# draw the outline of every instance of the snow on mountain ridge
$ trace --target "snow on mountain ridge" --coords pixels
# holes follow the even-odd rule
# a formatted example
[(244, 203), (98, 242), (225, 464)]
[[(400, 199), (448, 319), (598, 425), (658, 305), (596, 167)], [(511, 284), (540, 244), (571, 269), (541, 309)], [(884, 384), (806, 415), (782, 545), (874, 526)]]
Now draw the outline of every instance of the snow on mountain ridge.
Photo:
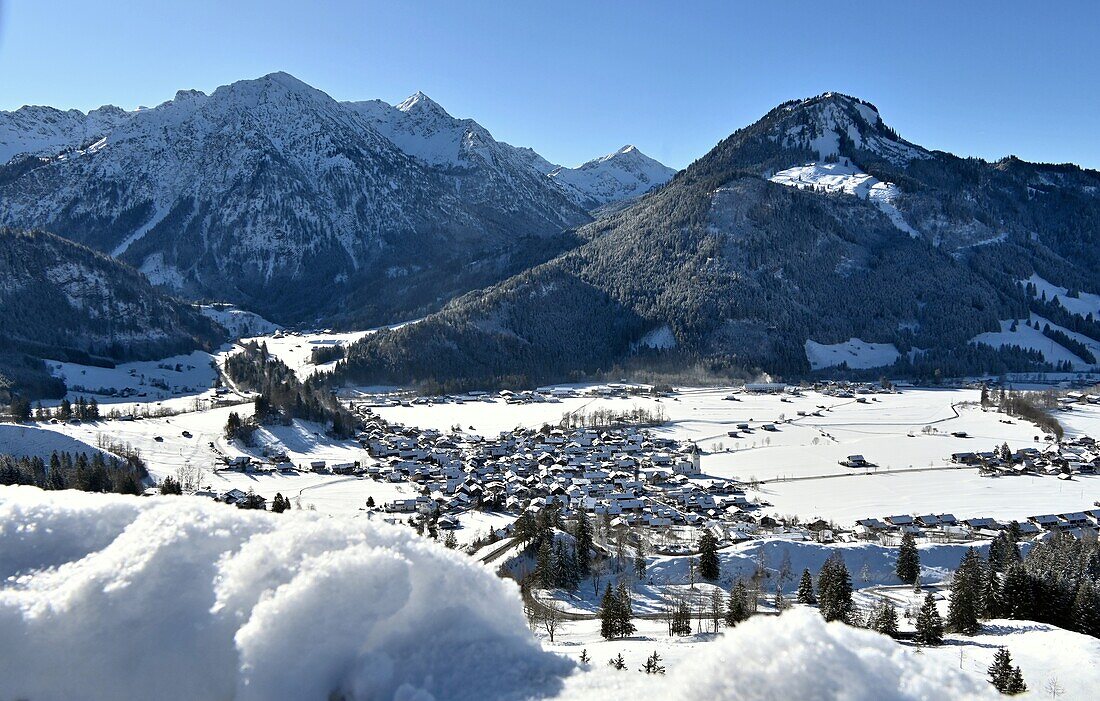
[(645, 155), (633, 145), (626, 145), (616, 151), (589, 161), (575, 168), (558, 167), (548, 175), (579, 205), (591, 209), (613, 202), (637, 197), (669, 181), (676, 171)]
[(800, 147), (816, 151), (821, 159), (839, 156), (841, 138), (849, 140), (856, 148), (871, 151), (897, 165), (903, 165), (911, 160), (930, 158), (931, 153), (920, 147), (903, 140), (886, 127), (877, 108), (865, 101), (840, 93), (828, 92), (814, 97), (785, 103), (770, 114), (776, 119), (771, 136), (772, 140), (790, 148)]

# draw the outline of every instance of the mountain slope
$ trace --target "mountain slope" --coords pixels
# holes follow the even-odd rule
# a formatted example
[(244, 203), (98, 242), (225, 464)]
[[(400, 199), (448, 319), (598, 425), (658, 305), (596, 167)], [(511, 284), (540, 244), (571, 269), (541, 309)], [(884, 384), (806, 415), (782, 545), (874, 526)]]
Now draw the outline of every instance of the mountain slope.
[(179, 302), (154, 289), (137, 271), (104, 255), (51, 234), (39, 232), (21, 232), (0, 228), (0, 375), (5, 373), (4, 366), (36, 367), (27, 357), (92, 362), (158, 358), (199, 348), (213, 348), (224, 338), (225, 332), (190, 305)]
[[(337, 101), (286, 74), (278, 73), (221, 87), (210, 95), (182, 90), (174, 99), (152, 109), (127, 114), (95, 142), (55, 153), (57, 145), (76, 143), (91, 130), (76, 120), (52, 131), (21, 121), (23, 133), (44, 131), (41, 140), (26, 139), (9, 149), (40, 147), (33, 155), (17, 156), (0, 169), (0, 223), (53, 230), (140, 267), (154, 282), (193, 298), (215, 298), (240, 304), (282, 323), (339, 315), (369, 324), (424, 313), (457, 293), (495, 281), (548, 258), (572, 244), (562, 232), (589, 217), (531, 170), (528, 159), (517, 157), (506, 163), (496, 156), (506, 152), (482, 130), (470, 129), (484, 147), (470, 150), (487, 158), (466, 172), (410, 157), (379, 131), (362, 110)], [(425, 106), (408, 105), (408, 113), (433, 112)], [(4, 115), (9, 133), (18, 112)]]
[[(1039, 303), (1018, 282), (1036, 273), (1067, 287), (1100, 291), (1097, 250), (1083, 250), (1098, 230), (1100, 175), (1071, 166), (1043, 166), (1011, 160), (992, 164), (930, 151), (904, 141), (884, 124), (873, 105), (833, 93), (781, 105), (755, 124), (736, 132), (654, 194), (577, 232), (587, 244), (481, 293), (471, 293), (413, 327), (372, 336), (350, 350), (338, 380), (498, 382), (507, 377), (540, 382), (608, 369), (639, 355), (683, 366), (700, 362), (728, 371), (805, 375), (811, 371), (807, 350), (835, 344), (892, 344), (900, 359), (895, 372), (945, 374), (1044, 368), (1044, 357), (1035, 351), (970, 344), (979, 333), (1000, 331), (1000, 320), (1023, 318)], [(1073, 330), (1100, 340), (1100, 330), (1092, 319), (1081, 320)]]

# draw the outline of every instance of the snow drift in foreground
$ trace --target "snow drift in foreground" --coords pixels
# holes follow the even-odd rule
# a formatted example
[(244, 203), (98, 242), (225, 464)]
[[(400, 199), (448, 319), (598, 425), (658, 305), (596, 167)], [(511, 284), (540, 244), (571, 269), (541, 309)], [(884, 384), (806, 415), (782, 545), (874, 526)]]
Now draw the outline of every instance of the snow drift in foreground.
[(444, 549), (399, 528), (302, 512), (284, 514), (248, 513), (203, 500), (187, 498), (134, 498), (4, 487), (0, 491), (0, 647), (0, 698), (52, 699), (319, 699), (386, 699), (424, 701), (449, 699), (600, 698), (611, 689), (635, 690), (652, 698), (852, 699), (989, 698), (983, 684), (874, 634), (822, 623), (813, 612), (792, 612), (778, 619), (752, 621), (701, 651), (696, 659), (662, 679), (602, 668), (581, 674), (572, 662), (543, 650), (526, 628), (517, 589), (465, 556)]
[(411, 530), (300, 512), (280, 515), (246, 512), (196, 498), (127, 498), (11, 487), (0, 488), (0, 573), (6, 578), (0, 596), (0, 699), (74, 699), (264, 699), (365, 699), (493, 699), (553, 693), (573, 664), (542, 649), (526, 628), (518, 590), (465, 556), (420, 539)]
[(624, 698), (607, 695), (617, 690), (669, 701), (694, 701), (700, 699), (719, 699), (725, 701), (902, 701), (936, 699), (959, 701), (1000, 698), (983, 679), (965, 676), (953, 665), (944, 664), (942, 659), (900, 645), (885, 636), (837, 623), (827, 623), (812, 609), (794, 609), (778, 617), (760, 616), (745, 622), (712, 643), (701, 646), (696, 657), (651, 682), (644, 675), (603, 669), (570, 679), (562, 698)]

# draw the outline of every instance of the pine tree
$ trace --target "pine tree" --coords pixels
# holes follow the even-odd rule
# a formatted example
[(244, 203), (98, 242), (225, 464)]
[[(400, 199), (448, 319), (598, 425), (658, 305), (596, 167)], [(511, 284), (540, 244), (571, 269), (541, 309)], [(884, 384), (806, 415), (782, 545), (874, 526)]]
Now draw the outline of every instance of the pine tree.
[(720, 564), (717, 549), (718, 544), (716, 539), (709, 531), (705, 531), (699, 539), (700, 554), (699, 559), (699, 572), (701, 577), (709, 581), (716, 581), (720, 576)]
[(868, 622), (871, 629), (877, 632), (893, 637), (897, 637), (898, 633), (898, 618), (896, 609), (892, 603), (885, 601), (873, 610)]
[(577, 569), (581, 580), (586, 579), (591, 573), (591, 552), (593, 545), (592, 528), (586, 512), (580, 511), (575, 536)]
[(273, 501), (271, 512), (278, 513), (282, 513), (290, 508), (289, 500), (283, 497), (282, 493), (277, 493)]
[(919, 611), (916, 622), (916, 632), (915, 639), (918, 644), (928, 646), (937, 646), (943, 644), (944, 626), (936, 602), (932, 594), (928, 592)]
[(644, 665), (638, 670), (648, 674), (665, 674), (665, 668), (659, 663), (663, 660), (655, 650), (647, 659)]
[(1074, 600), (1072, 618), (1075, 629), (1081, 632), (1094, 637), (1100, 637), (1100, 587), (1085, 578), (1079, 586)]
[(582, 651), (579, 657), (579, 660), (582, 665), (588, 665), (591, 659), (587, 652), (587, 648), (581, 650)]
[(818, 595), (819, 609), (826, 621), (846, 621), (853, 612), (852, 591), (852, 586), (849, 572), (839, 552), (834, 552), (825, 562), (818, 576)]
[(731, 590), (728, 602), (725, 620), (727, 626), (732, 627), (747, 619), (750, 614), (747, 588), (746, 587), (743, 580), (739, 579)]
[(1020, 666), (1015, 666), (1012, 671), (1010, 678), (1008, 695), (1017, 695), (1026, 692), (1028, 688), (1024, 680)]
[(537, 551), (535, 573), (537, 580), (545, 587), (554, 587), (553, 572), (553, 561), (554, 561), (551, 538), (542, 538), (541, 542)]
[(947, 622), (950, 630), (966, 635), (975, 635), (979, 629), (979, 620), (984, 610), (983, 598), (985, 587), (983, 563), (974, 548), (969, 548), (962, 560), (952, 579), (951, 592)]
[(920, 575), (920, 558), (915, 539), (912, 533), (907, 532), (903, 535), (896, 564), (896, 574), (901, 581), (908, 584), (913, 584)]
[(1001, 693), (1007, 695), (1016, 695), (1027, 690), (1020, 668), (1012, 665), (1011, 655), (1006, 648), (1002, 647), (995, 653), (994, 661), (988, 669), (990, 683)]
[(1034, 587), (1031, 577), (1022, 564), (1017, 563), (1009, 568), (1005, 573), (1003, 582), (1000, 588), (1000, 614), (1006, 617), (1014, 619), (1031, 619), (1036, 609)]
[(686, 600), (680, 599), (672, 613), (672, 619), (669, 632), (673, 635), (688, 635), (692, 632), (691, 625), (691, 610)]
[(616, 592), (612, 589), (610, 581), (608, 582), (600, 603), (599, 616), (602, 625), (600, 631), (602, 637), (609, 640), (617, 637), (617, 613)]
[(811, 605), (816, 603), (816, 598), (814, 594), (814, 589), (812, 577), (808, 568), (803, 571), (798, 589), (797, 598), (798, 603), (806, 605)]
[(618, 637), (625, 637), (631, 635), (637, 630), (633, 622), (633, 616), (631, 599), (624, 582), (620, 580), (618, 586), (616, 597), (617, 621), (617, 629)]
[(992, 571), (987, 571), (983, 581), (982, 604), (982, 618), (987, 620), (990, 619), (999, 618), (1002, 614), (1002, 601), (997, 574)]
[(620, 652), (615, 658), (611, 658), (608, 662), (608, 665), (617, 670), (622, 670), (626, 669), (625, 660)]

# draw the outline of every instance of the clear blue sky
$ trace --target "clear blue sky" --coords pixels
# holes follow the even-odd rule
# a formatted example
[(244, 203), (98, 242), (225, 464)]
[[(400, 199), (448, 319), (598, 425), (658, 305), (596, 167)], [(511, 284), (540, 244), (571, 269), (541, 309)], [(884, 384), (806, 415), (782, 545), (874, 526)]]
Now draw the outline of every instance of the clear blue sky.
[(836, 90), (875, 102), (885, 120), (907, 138), (928, 147), (991, 158), (1013, 153), (1030, 160), (1072, 162), (1100, 169), (1100, 2), (972, 1), (891, 3), (733, 1), (617, 2), (597, 0), (430, 2), (415, 1), (191, 0), (187, 2), (0, 0), (0, 110), (36, 103), (87, 110), (109, 102), (127, 108), (164, 102), (182, 87), (209, 91), (222, 84), (283, 69), (340, 100), (381, 98), (393, 103), (421, 89), (457, 116), (475, 118), (501, 140), (533, 147), (552, 161), (573, 165), (628, 143), (673, 166), (683, 167), (737, 128), (752, 122), (781, 101)]

